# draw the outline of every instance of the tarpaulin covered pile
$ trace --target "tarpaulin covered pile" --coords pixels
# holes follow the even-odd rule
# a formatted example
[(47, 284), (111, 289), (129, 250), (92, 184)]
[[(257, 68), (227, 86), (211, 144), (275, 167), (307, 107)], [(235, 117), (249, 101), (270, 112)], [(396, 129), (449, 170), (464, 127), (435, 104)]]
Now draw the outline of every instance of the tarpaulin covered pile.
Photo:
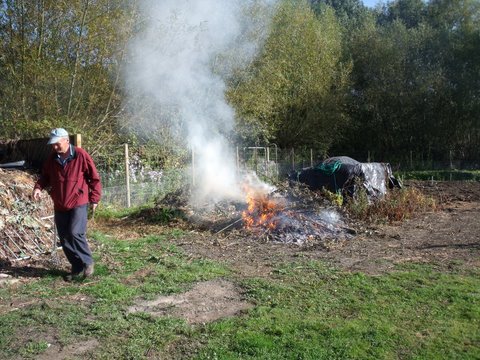
[(310, 189), (315, 190), (325, 189), (334, 192), (341, 192), (353, 196), (357, 190), (358, 186), (362, 186), (366, 191), (368, 198), (372, 200), (384, 197), (387, 191), (387, 188), (400, 187), (399, 181), (393, 176), (390, 164), (386, 163), (361, 163), (349, 157), (344, 156), (328, 158), (315, 166), (296, 171), (289, 175), (290, 180), (306, 184)]

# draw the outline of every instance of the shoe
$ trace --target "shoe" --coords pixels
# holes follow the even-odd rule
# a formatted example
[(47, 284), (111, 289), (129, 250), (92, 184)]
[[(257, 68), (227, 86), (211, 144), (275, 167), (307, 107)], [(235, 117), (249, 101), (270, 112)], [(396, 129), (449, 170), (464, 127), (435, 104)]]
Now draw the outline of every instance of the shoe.
[(94, 265), (93, 263), (91, 264), (85, 265), (83, 272), (83, 276), (84, 278), (91, 277), (93, 275), (94, 271)]

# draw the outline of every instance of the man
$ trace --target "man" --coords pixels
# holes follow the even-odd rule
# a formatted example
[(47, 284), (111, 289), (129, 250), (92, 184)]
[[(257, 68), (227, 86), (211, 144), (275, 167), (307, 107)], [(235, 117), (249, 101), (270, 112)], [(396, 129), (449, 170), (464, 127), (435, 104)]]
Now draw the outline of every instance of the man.
[(44, 164), (40, 178), (35, 184), (32, 196), (34, 200), (39, 200), (42, 189), (48, 189), (54, 204), (54, 219), (61, 245), (66, 256), (71, 265), (71, 273), (64, 279), (70, 281), (79, 276), (88, 277), (92, 276), (94, 271), (94, 265), (91, 251), (86, 240), (87, 220), (87, 207), (89, 202), (94, 212), (101, 197), (101, 185), (99, 176), (93, 161), (89, 154), (84, 150), (70, 144), (68, 132), (62, 128), (55, 128), (50, 134), (50, 138), (47, 144), (52, 146), (52, 154)]

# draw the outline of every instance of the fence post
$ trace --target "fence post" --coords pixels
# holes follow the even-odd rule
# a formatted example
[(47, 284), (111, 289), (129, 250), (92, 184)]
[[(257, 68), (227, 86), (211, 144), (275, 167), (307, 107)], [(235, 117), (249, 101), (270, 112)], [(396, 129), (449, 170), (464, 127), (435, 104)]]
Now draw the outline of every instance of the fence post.
[(310, 152), (310, 167), (313, 167), (313, 150), (311, 147)]
[(82, 147), (82, 141), (81, 134), (74, 134), (73, 137), (73, 145), (80, 148)]
[(276, 177), (277, 181), (279, 177), (279, 173), (278, 156), (278, 148), (276, 144), (275, 145), (275, 163), (276, 173)]
[(269, 148), (267, 145), (265, 148), (266, 153), (265, 160), (265, 168), (266, 176), (269, 177), (269, 171), (270, 153)]
[(127, 207), (129, 208), (131, 205), (130, 190), (129, 171), (129, 153), (128, 144), (126, 143), (124, 144), (125, 158), (125, 167), (126, 185), (126, 189)]

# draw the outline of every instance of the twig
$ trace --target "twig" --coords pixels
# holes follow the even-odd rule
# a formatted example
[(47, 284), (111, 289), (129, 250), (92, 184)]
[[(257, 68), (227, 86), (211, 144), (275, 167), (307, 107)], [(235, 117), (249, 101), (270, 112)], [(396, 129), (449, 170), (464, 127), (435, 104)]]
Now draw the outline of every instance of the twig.
[(240, 221), (244, 219), (242, 217), (238, 219), (232, 223), (227, 226), (223, 228), (214, 234), (216, 235), (220, 233), (229, 228)]

